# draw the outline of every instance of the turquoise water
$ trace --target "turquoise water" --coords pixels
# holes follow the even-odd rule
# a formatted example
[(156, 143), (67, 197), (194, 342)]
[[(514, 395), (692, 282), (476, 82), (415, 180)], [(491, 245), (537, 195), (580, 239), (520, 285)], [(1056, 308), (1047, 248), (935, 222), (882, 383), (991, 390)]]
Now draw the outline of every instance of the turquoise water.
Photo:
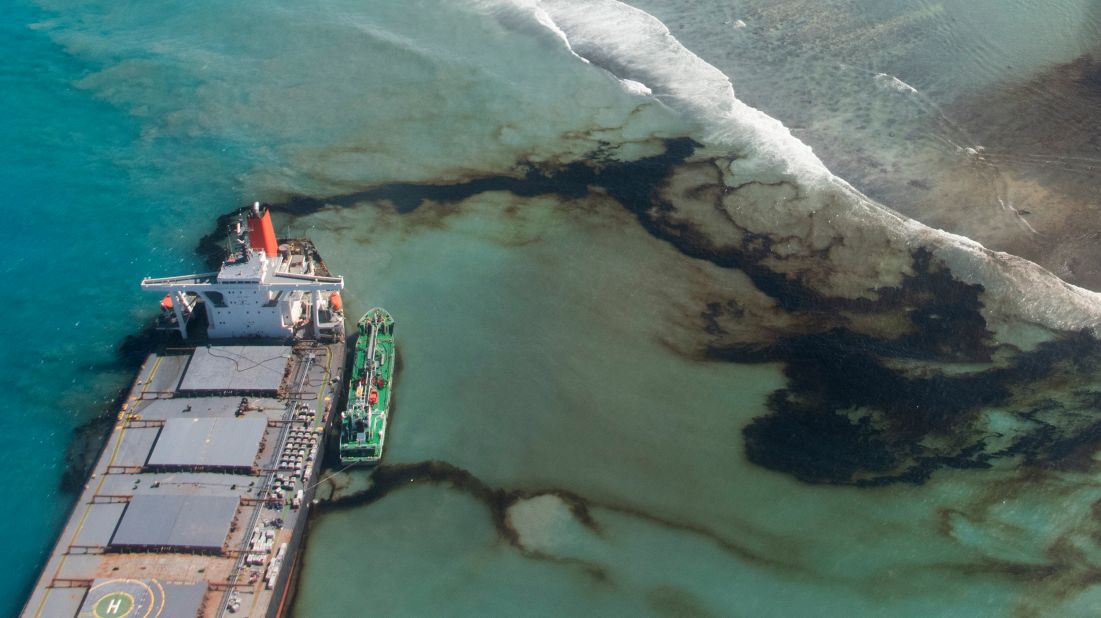
[[(10, 533), (5, 548), (7, 563), (20, 566), (3, 579), (3, 605), (0, 612), (11, 616), (19, 607), (73, 498), (58, 489), (73, 428), (102, 413), (103, 407), (130, 376), (113, 368), (115, 344), (142, 324), (136, 313), (140, 300), (132, 286), (117, 286), (118, 280), (138, 275), (149, 258), (149, 226), (158, 220), (152, 212), (142, 218), (127, 172), (112, 161), (127, 156), (137, 128), (126, 115), (73, 89), (72, 82), (88, 69), (63, 53), (43, 33), (30, 30), (27, 24), (40, 18), (38, 10), (18, 5), (9, 7), (0, 30), (4, 50), (23, 61), (4, 70), (1, 107), (7, 119), (3, 125), (2, 184), (8, 221), (1, 232), (8, 253), (3, 274), (14, 292), (6, 315), (18, 337), (9, 339), (2, 358), (6, 401), (2, 442), (12, 467), (10, 492), (17, 507), (6, 510), (2, 523)], [(118, 224), (132, 216), (133, 227)]]
[(152, 314), (151, 302), (136, 287), (141, 277), (155, 272), (189, 270), (199, 263), (193, 252), (196, 237), (207, 230), (209, 218), (236, 200), (232, 174), (212, 173), (212, 169), (232, 170), (215, 148), (178, 143), (151, 144), (141, 139), (142, 124), (127, 112), (98, 99), (77, 84), (98, 66), (66, 54), (37, 24), (49, 16), (40, 9), (20, 2), (8, 5), (0, 29), (0, 47), (19, 62), (8, 63), (2, 74), (0, 109), (5, 116), (0, 171), (7, 221), (1, 232), (7, 255), (2, 270), (12, 293), (5, 315), (12, 332), (1, 358), (6, 412), (0, 422), (2, 448), (11, 467), (9, 489), (13, 507), (1, 517), (8, 534), (4, 558), (15, 567), (2, 579), (0, 614), (10, 615), (18, 610), (75, 496), (61, 489), (66, 451), (72, 441), (74, 429), (110, 411), (109, 405), (132, 378), (132, 364), (115, 352), (123, 337), (137, 333)]
[[(8, 322), (27, 334), (0, 358), (9, 403), (2, 428), (19, 504), (0, 519), (10, 537), (2, 614), (15, 613), (74, 497), (59, 488), (73, 429), (100, 415), (131, 374), (116, 345), (148, 320), (156, 301), (136, 289), (140, 277), (197, 269), (193, 247), (215, 216), (253, 198), (283, 203), (281, 230), (314, 236), (333, 271), (347, 276), (350, 315), (383, 304), (397, 316), (402, 369), (383, 483), (364, 495), (365, 475), (338, 471), (327, 488), (340, 498), (313, 522), (296, 615), (347, 615), (370, 600), (390, 614), (845, 615), (1088, 615), (1099, 601), (1096, 502), (1097, 345), (1074, 331), (1099, 328), (1101, 299), (1019, 259), (986, 251), (956, 234), (1027, 257), (1068, 280), (1096, 289), (1091, 129), (1092, 59), (1099, 21), (1094, 3), (1067, 0), (992, 6), (959, 2), (637, 2), (651, 16), (614, 2), (280, 2), (257, 5), (66, 2), (9, 5), (0, 30), (0, 46), (13, 61), (2, 72), (5, 273), (16, 292)], [(293, 210), (302, 195), (332, 205), (307, 215)]]

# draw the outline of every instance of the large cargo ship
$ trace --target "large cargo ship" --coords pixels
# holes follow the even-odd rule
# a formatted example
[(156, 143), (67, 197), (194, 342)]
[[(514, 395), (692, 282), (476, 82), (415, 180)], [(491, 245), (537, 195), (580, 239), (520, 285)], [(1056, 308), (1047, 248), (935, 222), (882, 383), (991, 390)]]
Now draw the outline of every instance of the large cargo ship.
[(396, 354), (394, 335), (394, 320), (386, 310), (375, 307), (362, 317), (357, 326), (357, 338), (352, 369), (348, 383), (347, 406), (342, 415), (340, 428), (339, 453), (341, 463), (348, 466), (377, 464), (381, 459), (385, 442), (392, 392)]
[(159, 326), (171, 340), (148, 356), (119, 411), (116, 424), (24, 608), (23, 617), (155, 617), (282, 616), (287, 609), (293, 573), (323, 457), (325, 438), (341, 390), (344, 361), (344, 324), (339, 295), (344, 278), (330, 275), (309, 239), (277, 239), (269, 213), (257, 205), (243, 211), (230, 233), (227, 256), (217, 272), (142, 280), (143, 289), (164, 293)]

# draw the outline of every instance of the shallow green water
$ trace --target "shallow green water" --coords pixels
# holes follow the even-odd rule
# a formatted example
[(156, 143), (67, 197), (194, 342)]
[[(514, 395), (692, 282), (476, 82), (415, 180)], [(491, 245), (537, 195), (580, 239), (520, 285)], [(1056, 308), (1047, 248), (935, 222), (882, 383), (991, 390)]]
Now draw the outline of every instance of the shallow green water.
[[(755, 615), (1004, 615), (1022, 611), (1085, 612), (1099, 599), (1090, 587), (1064, 598), (1061, 590), (1089, 568), (1070, 557), (1057, 559), (1061, 576), (1038, 576), (1051, 566), (1053, 546), (1091, 545), (1092, 504), (1101, 494), (1086, 475), (1071, 473), (1024, 484), (1012, 466), (996, 472), (939, 472), (930, 482), (869, 489), (806, 486), (746, 461), (740, 433), (753, 418), (767, 413), (766, 399), (786, 383), (778, 365), (734, 365), (685, 359), (700, 338), (693, 315), (699, 293), (746, 283), (709, 264), (686, 258), (632, 224), (631, 217), (605, 198), (566, 203), (488, 193), (448, 207), (429, 205), (402, 217), (373, 204), (329, 209), (296, 221), (328, 249), (330, 265), (349, 274), (349, 312), (382, 303), (397, 316), (402, 367), (385, 465), (394, 468), (434, 459), (468, 472), (500, 495), (490, 500), (445, 473), (398, 484), (370, 505), (332, 512), (324, 505), (312, 528), (295, 613), (302, 615), (345, 615), (364, 603), (398, 615), (532, 614)], [(339, 471), (330, 480), (345, 497), (369, 485), (364, 472)], [(584, 504), (590, 523), (576, 517), (560, 492)]]

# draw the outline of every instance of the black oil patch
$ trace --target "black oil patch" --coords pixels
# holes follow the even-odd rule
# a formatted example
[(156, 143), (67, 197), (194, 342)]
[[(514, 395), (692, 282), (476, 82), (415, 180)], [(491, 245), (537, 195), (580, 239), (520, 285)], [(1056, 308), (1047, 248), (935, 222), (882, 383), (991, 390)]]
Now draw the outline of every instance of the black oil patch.
[(128, 376), (125, 383), (120, 383), (105, 410), (99, 402), (93, 406), (101, 411), (91, 419), (73, 430), (71, 439), (66, 449), (64, 470), (60, 482), (60, 491), (76, 494), (80, 492), (92, 471), (107, 441), (121, 406), (126, 402), (130, 389), (133, 374), (137, 372), (145, 358), (160, 344), (166, 340), (165, 335), (155, 329), (153, 324), (149, 323), (136, 334), (126, 336), (116, 347), (114, 360), (94, 366), (91, 370), (103, 376), (115, 373)]
[(209, 270), (218, 270), (228, 254), (227, 244), (230, 230), (239, 219), (242, 210), (238, 208), (217, 217), (213, 229), (202, 237), (197, 244), (194, 251), (196, 255), (202, 258), (204, 263)]
[[(772, 394), (767, 405), (771, 413), (753, 420), (743, 431), (747, 456), (753, 463), (793, 475), (804, 482), (876, 486), (899, 482), (923, 483), (939, 468), (986, 468), (997, 460), (1014, 460), (1028, 466), (1082, 469), (1094, 465), (1090, 457), (1101, 445), (1101, 409), (1099, 393), (1086, 389), (1034, 405), (1028, 398), (1033, 388), (1055, 387), (1064, 382), (1086, 382), (1095, 373), (1101, 351), (1096, 340), (1086, 333), (1068, 334), (1026, 353), (1018, 353), (1006, 366), (958, 376), (938, 374), (914, 376), (886, 366), (881, 353), (895, 347), (884, 343), (869, 345), (865, 338), (840, 329), (829, 333), (792, 338), (763, 351), (716, 350), (719, 355), (735, 355), (744, 363), (756, 354), (760, 360), (783, 361), (789, 386)], [(987, 443), (995, 437), (982, 425), (981, 412), (998, 407), (1029, 426), (1009, 439), (1009, 445), (992, 450)], [(926, 352), (920, 347), (900, 346), (892, 352)]]
[(116, 414), (109, 409), (74, 429), (65, 453), (65, 465), (59, 485), (62, 492), (78, 494), (87, 480), (107, 440), (116, 418)]
[[(873, 486), (895, 483), (922, 483), (940, 468), (985, 468), (1002, 459), (1018, 459), (1030, 466), (1090, 466), (1088, 454), (1098, 445), (1101, 428), (1080, 420), (1098, 409), (1092, 391), (1077, 398), (1062, 398), (1041, 411), (1024, 385), (1042, 390), (1043, 383), (1061, 378), (1069, 384), (1084, 384), (1098, 359), (1097, 341), (1087, 334), (1065, 333), (1027, 353), (996, 343), (983, 315), (983, 287), (961, 282), (926, 249), (918, 248), (911, 253), (911, 272), (897, 285), (875, 288), (867, 297), (843, 298), (822, 293), (797, 276), (773, 270), (773, 243), (784, 240), (738, 228), (743, 239), (735, 244), (717, 244), (707, 232), (684, 220), (663, 193), (678, 166), (687, 165), (701, 145), (687, 138), (665, 140), (663, 154), (628, 162), (594, 158), (555, 167), (521, 165), (519, 175), (483, 177), (446, 185), (398, 183), (326, 198), (298, 197), (268, 207), (293, 217), (306, 215), (327, 207), (346, 207), (366, 203), (385, 203), (406, 214), (428, 202), (454, 204), (486, 191), (507, 192), (521, 197), (552, 196), (573, 200), (599, 190), (631, 212), (646, 231), (684, 255), (727, 269), (738, 269), (798, 325), (798, 334), (779, 334), (752, 346), (729, 342), (721, 320), (743, 312), (736, 298), (708, 299), (694, 317), (707, 344), (698, 354), (703, 360), (741, 363), (782, 362), (789, 384), (768, 398), (769, 413), (752, 421), (742, 432), (747, 455), (752, 463), (789, 474), (805, 482)], [(985, 435), (983, 412), (999, 406), (1031, 429), (1009, 437)], [(906, 327), (894, 335), (870, 334), (853, 325), (858, 317), (887, 318)], [(700, 185), (696, 199), (715, 199), (717, 209), (739, 189), (724, 187), (717, 173), (713, 182)], [(1000, 353), (998, 368), (953, 376), (935, 368), (944, 363), (989, 363)], [(919, 375), (896, 367), (899, 361), (920, 361), (934, 368)], [(826, 273), (831, 267), (826, 248), (819, 266)], [(694, 159), (690, 165), (708, 165), (708, 159)], [(498, 505), (495, 518), (508, 507)]]

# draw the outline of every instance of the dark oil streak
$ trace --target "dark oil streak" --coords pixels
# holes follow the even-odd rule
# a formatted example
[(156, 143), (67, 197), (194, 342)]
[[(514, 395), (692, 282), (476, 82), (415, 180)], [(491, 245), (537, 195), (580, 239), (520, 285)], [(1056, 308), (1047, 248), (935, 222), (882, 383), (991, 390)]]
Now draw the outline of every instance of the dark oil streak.
[(555, 496), (567, 505), (575, 519), (598, 537), (603, 536), (603, 530), (592, 515), (591, 508), (599, 508), (636, 518), (669, 530), (687, 533), (705, 538), (727, 553), (742, 561), (775, 568), (803, 570), (797, 567), (761, 556), (705, 527), (671, 520), (632, 507), (596, 502), (566, 489), (552, 488), (533, 490), (508, 490), (493, 488), (466, 470), (443, 461), (427, 461), (412, 464), (384, 465), (374, 470), (370, 488), (355, 493), (319, 503), (313, 513), (323, 517), (326, 513), (366, 507), (399, 490), (422, 484), (442, 486), (467, 494), (486, 506), (499, 537), (510, 545), (529, 557), (587, 565), (590, 574), (603, 581), (608, 578), (603, 568), (586, 562), (554, 557), (528, 548), (522, 543), (519, 533), (508, 520), (508, 509), (518, 502), (545, 495)]
[[(747, 456), (753, 463), (791, 475), (804, 482), (870, 487), (898, 483), (923, 483), (940, 468), (985, 468), (993, 460), (1022, 454), (1028, 465), (1070, 465), (1101, 442), (1101, 430), (1069, 435), (1053, 426), (1027, 435), (1002, 452), (990, 453), (976, 423), (982, 409), (1013, 404), (1015, 386), (1048, 378), (1059, 370), (1085, 377), (1088, 368), (1063, 367), (1066, 358), (1098, 360), (1097, 342), (1087, 334), (1067, 334), (1026, 354), (996, 344), (982, 314), (982, 287), (961, 282), (925, 248), (912, 251), (912, 272), (898, 285), (872, 289), (872, 298), (841, 298), (824, 295), (794, 276), (772, 270), (764, 260), (777, 258), (771, 247), (784, 238), (740, 230), (744, 239), (738, 244), (717, 245), (706, 232), (677, 216), (677, 207), (661, 194), (676, 167), (686, 164), (699, 145), (688, 138), (664, 140), (664, 153), (630, 162), (597, 159), (572, 163), (551, 169), (529, 166), (522, 176), (491, 176), (445, 185), (398, 183), (326, 198), (297, 197), (271, 208), (298, 217), (327, 207), (386, 201), (405, 214), (428, 202), (456, 203), (486, 191), (505, 191), (521, 197), (552, 195), (574, 200), (598, 188), (631, 212), (650, 235), (671, 245), (683, 255), (745, 273), (757, 289), (773, 299), (781, 311), (795, 315), (805, 335), (776, 336), (772, 342), (751, 347), (723, 342), (720, 318), (739, 311), (736, 298), (708, 302), (699, 320), (712, 341), (702, 353), (705, 360), (735, 362), (783, 362), (789, 384), (769, 397), (769, 414), (755, 419), (743, 432)], [(987, 362), (997, 350), (1016, 355), (1008, 367), (961, 377), (942, 375), (914, 378), (886, 362), (909, 359), (930, 362)], [(890, 316), (908, 326), (906, 333), (891, 338), (875, 337), (852, 330), (847, 315)], [(709, 195), (718, 209), (740, 189), (725, 187), (716, 171), (714, 182), (695, 189), (696, 195)], [(929, 450), (922, 443), (929, 436), (952, 436), (958, 444), (951, 449)], [(844, 411), (866, 407), (879, 418), (850, 419)], [(824, 253), (820, 263), (822, 270), (831, 268)], [(830, 245), (844, 244), (840, 235)]]
[[(756, 419), (743, 430), (749, 459), (763, 466), (784, 471), (806, 482), (877, 486), (900, 482), (921, 484), (940, 468), (986, 468), (995, 459), (1021, 456), (1027, 466), (1082, 467), (1101, 441), (1101, 428), (1068, 432), (1046, 423), (1015, 441), (1009, 448), (993, 452), (986, 450), (986, 438), (976, 425), (977, 413), (994, 406), (1014, 406), (1013, 386), (1035, 383), (1059, 373), (1086, 379), (1096, 368), (1100, 356), (1096, 339), (1085, 333), (1067, 334), (1028, 353), (1018, 353), (1006, 367), (963, 376), (908, 377), (885, 366), (863, 342), (840, 330), (831, 333), (789, 339), (761, 353), (760, 360), (784, 360), (789, 386), (773, 393), (767, 405), (773, 413)], [(953, 450), (935, 451), (922, 446), (927, 436), (949, 436), (962, 445)], [(855, 422), (838, 412), (859, 408), (872, 409), (882, 415), (878, 426), (865, 417)], [(1086, 391), (1071, 409), (1097, 409), (1096, 393)], [(743, 362), (752, 361), (753, 351), (733, 352)], [(1035, 420), (1035, 412), (1021, 411), (1020, 417)], [(1051, 401), (1057, 412), (1064, 413), (1065, 405)]]
[(151, 321), (138, 334), (126, 336), (116, 347), (114, 361), (94, 365), (89, 371), (103, 376), (115, 372), (129, 376), (124, 383), (119, 385), (114, 396), (106, 406), (99, 403), (92, 404), (87, 407), (99, 411), (91, 419), (74, 429), (65, 453), (65, 465), (60, 482), (60, 490), (66, 493), (79, 494), (107, 442), (119, 410), (127, 400), (136, 373), (145, 359), (163, 339), (163, 334), (156, 330)]

